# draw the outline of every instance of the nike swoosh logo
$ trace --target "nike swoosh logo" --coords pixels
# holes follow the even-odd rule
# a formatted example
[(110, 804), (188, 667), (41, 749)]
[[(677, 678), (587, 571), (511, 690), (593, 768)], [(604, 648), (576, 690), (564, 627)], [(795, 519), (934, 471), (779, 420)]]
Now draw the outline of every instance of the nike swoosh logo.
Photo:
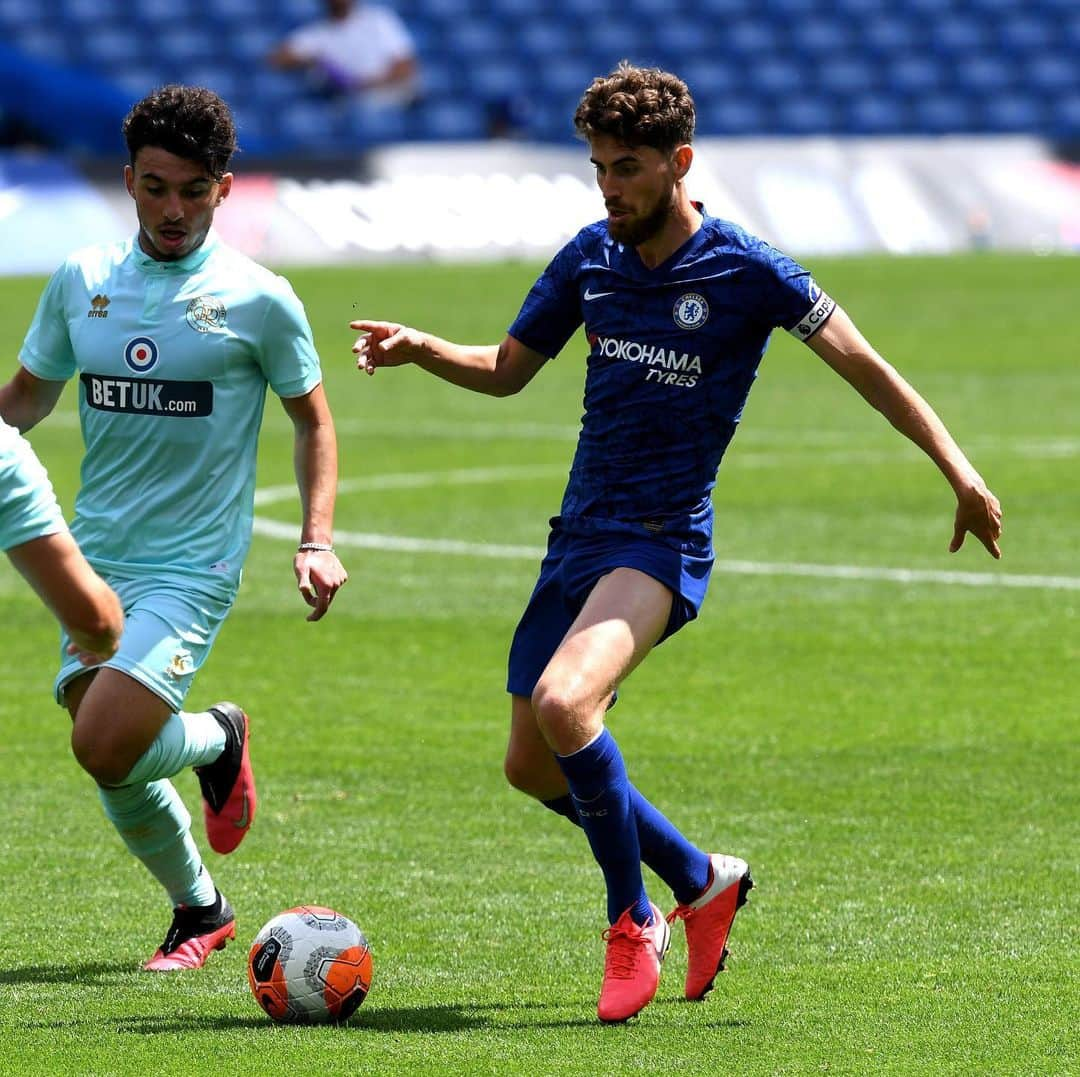
[(240, 829), (246, 829), (250, 824), (249, 805), (248, 794), (246, 790), (243, 795), (242, 811), (240, 815), (234, 822), (234, 826)]
[(585, 302), (590, 302), (597, 299), (615, 294), (613, 291), (599, 292), (593, 293), (587, 288), (583, 297)]

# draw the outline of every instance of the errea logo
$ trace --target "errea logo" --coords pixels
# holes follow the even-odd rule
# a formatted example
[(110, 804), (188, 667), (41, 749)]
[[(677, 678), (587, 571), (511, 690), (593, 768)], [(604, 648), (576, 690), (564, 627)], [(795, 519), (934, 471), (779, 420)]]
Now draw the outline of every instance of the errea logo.
[(110, 303), (108, 296), (103, 294), (96, 294), (91, 300), (91, 306), (87, 313), (87, 317), (101, 319), (107, 318), (108, 314), (107, 308)]

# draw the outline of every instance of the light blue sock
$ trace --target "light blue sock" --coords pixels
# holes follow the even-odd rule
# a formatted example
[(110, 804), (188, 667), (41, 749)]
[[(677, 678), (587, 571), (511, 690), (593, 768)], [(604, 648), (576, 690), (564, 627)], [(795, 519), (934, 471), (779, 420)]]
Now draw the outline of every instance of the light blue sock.
[(140, 860), (167, 891), (172, 905), (209, 905), (215, 901), (215, 888), (190, 834), (190, 816), (171, 782), (166, 779), (110, 788), (98, 788), (106, 815), (116, 828), (129, 851)]
[(226, 743), (225, 731), (215, 717), (208, 712), (178, 712), (171, 715), (162, 727), (157, 737), (137, 761), (124, 781), (125, 785), (151, 782), (161, 778), (169, 778), (189, 766), (198, 766), (213, 762), (221, 755)]

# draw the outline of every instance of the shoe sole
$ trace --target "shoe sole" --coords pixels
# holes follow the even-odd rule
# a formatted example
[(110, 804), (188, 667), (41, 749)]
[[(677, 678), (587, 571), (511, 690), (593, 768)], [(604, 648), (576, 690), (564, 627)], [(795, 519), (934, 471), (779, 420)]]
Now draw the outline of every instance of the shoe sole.
[[(749, 868), (739, 880), (739, 887), (735, 909), (727, 929), (729, 937), (734, 923), (735, 916), (740, 909), (747, 903), (749, 891), (754, 888), (754, 883)], [(725, 970), (725, 962), (730, 952), (725, 944), (713, 976), (699, 994), (692, 996), (687, 996), (687, 1001), (702, 1001), (712, 989), (717, 975)]]
[(241, 766), (236, 783), (220, 813), (215, 813), (207, 800), (203, 799), (205, 825), (210, 846), (217, 853), (225, 855), (235, 850), (243, 840), (249, 830), (254, 819), (257, 801), (254, 777), (249, 755), (250, 720), (244, 711), (237, 707), (243, 717), (244, 733), (241, 756)]

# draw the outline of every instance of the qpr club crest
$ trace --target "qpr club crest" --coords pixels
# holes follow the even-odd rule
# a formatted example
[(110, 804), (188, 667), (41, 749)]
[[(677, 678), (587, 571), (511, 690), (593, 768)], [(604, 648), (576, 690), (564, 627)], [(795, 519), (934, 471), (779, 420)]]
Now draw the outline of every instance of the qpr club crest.
[(709, 310), (708, 304), (702, 295), (695, 293), (687, 293), (680, 297), (674, 306), (673, 313), (675, 324), (682, 329), (691, 330), (699, 328), (707, 321)]
[(127, 366), (136, 373), (145, 373), (154, 367), (158, 360), (159, 354), (156, 342), (150, 337), (141, 336), (132, 339), (126, 345), (124, 351), (124, 360)]
[(204, 333), (224, 328), (226, 320), (226, 309), (224, 303), (215, 296), (204, 295), (195, 298), (190, 301), (186, 309), (186, 320), (191, 327), (200, 333)]

